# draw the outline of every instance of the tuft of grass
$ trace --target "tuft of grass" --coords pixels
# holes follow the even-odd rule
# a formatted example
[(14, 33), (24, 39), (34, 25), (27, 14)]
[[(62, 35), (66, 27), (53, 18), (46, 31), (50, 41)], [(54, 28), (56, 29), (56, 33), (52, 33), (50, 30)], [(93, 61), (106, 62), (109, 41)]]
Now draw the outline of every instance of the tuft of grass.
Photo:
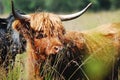
[(18, 80), (19, 78), (20, 70), (20, 66), (14, 67), (13, 70), (11, 66), (9, 66), (9, 69), (7, 73), (6, 70), (4, 68), (0, 68), (1, 69), (0, 74), (0, 80)]
[(21, 54), (18, 54), (16, 57), (15, 64), (13, 68), (10, 64), (9, 67), (8, 65), (9, 69), (7, 73), (5, 69), (6, 68), (0, 67), (0, 80), (26, 80), (24, 79), (25, 77), (24, 67), (25, 55), (26, 57), (25, 53)]

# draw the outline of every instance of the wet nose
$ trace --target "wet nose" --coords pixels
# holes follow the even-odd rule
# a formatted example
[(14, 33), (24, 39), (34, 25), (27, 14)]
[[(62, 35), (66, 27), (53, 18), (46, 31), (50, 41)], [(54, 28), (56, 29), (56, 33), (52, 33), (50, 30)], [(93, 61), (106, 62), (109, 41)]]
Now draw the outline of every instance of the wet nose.
[(54, 50), (56, 54), (57, 53), (64, 48), (61, 46), (54, 46)]
[(59, 47), (55, 46), (54, 49), (55, 50), (59, 50)]
[(54, 46), (48, 49), (46, 49), (46, 53), (47, 55), (56, 54), (63, 49), (63, 46)]

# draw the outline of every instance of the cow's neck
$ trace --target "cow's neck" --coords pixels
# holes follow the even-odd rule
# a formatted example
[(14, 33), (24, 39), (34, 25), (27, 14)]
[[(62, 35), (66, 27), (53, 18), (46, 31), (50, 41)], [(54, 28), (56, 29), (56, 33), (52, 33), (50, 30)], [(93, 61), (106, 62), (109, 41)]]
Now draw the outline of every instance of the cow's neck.
[(38, 54), (35, 49), (35, 47), (33, 47), (33, 46), (28, 40), (27, 45), (27, 63), (26, 67), (27, 67), (28, 78), (31, 80), (33, 80), (39, 78), (41, 80), (40, 75), (40, 67), (43, 61), (38, 55)]

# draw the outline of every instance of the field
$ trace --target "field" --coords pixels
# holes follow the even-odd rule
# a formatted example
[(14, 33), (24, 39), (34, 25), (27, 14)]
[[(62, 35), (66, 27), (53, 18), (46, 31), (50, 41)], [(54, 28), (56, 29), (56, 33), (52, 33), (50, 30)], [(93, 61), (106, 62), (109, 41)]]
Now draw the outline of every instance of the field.
[(98, 12), (92, 13), (94, 12), (86, 13), (80, 17), (74, 20), (69, 21), (65, 22), (63, 22), (65, 26), (66, 29), (69, 30), (77, 30), (78, 31), (88, 29), (99, 26), (103, 24), (111, 23), (116, 22), (120, 22), (120, 11), (106, 11), (108, 12), (104, 11), (100, 11), (102, 12)]
[[(72, 30), (76, 31), (80, 31), (89, 29), (99, 26), (103, 24), (118, 22), (120, 22), (120, 11), (103, 11), (99, 12), (94, 12), (94, 13), (92, 12), (86, 13), (80, 17), (74, 20), (63, 22), (64, 27), (65, 25), (66, 30), (71, 30), (72, 32)], [(19, 69), (20, 65), (19, 67), (20, 64), (17, 64), (19, 63), (19, 61), (19, 60), (24, 62), (25, 61), (21, 60), (23, 56), (24, 55), (20, 56), (21, 57), (17, 58), (17, 61), (18, 63), (16, 64), (16, 68), (12, 71), (10, 71), (7, 78), (4, 76), (6, 76), (4, 70), (5, 69), (0, 69), (0, 80), (17, 80), (19, 76), (23, 76), (20, 78), (23, 79), (21, 78), (25, 76), (20, 74), (17, 72), (21, 72), (23, 71)], [(7, 15), (7, 14), (5, 15), (0, 15), (0, 17), (6, 17)]]

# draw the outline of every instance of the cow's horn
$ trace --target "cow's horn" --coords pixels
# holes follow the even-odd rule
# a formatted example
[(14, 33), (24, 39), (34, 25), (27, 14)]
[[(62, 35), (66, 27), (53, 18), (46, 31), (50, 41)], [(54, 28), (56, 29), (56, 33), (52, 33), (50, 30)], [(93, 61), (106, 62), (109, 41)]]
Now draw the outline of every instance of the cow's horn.
[(63, 21), (71, 20), (76, 18), (80, 16), (85, 12), (86, 12), (88, 8), (93, 4), (91, 3), (89, 3), (82, 11), (75, 13), (67, 15), (59, 15), (60, 19)]
[(16, 19), (25, 20), (25, 19), (29, 20), (30, 18), (30, 16), (28, 15), (22, 15), (19, 13), (15, 11), (14, 6), (13, 0), (11, 0), (12, 9), (12, 13), (15, 18)]

